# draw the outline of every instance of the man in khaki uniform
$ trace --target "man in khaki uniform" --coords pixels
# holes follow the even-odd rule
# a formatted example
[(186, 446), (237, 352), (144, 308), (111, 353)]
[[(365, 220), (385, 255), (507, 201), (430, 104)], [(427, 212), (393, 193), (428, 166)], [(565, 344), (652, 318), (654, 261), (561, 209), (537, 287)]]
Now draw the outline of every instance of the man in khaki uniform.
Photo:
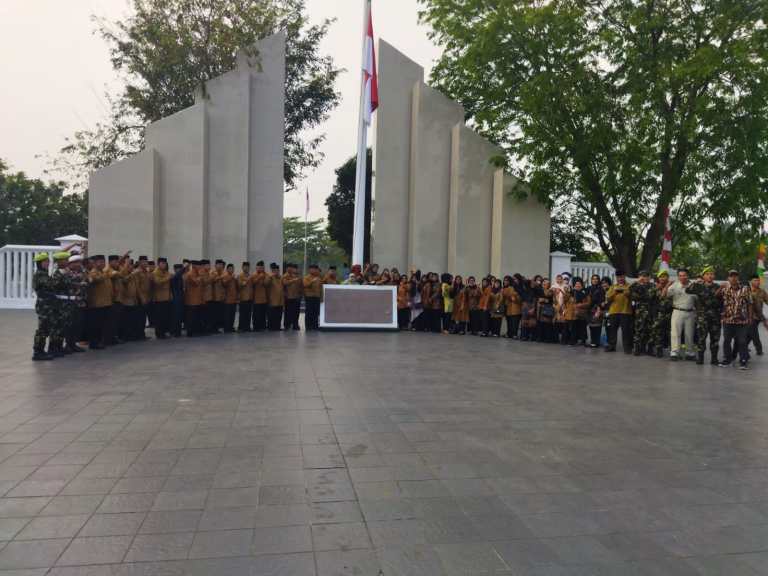
[(158, 258), (157, 266), (152, 273), (152, 279), (153, 321), (156, 337), (159, 339), (166, 339), (170, 329), (171, 309), (171, 291), (170, 287), (171, 275), (168, 269), (167, 258)]
[(225, 293), (225, 297), (223, 311), (223, 330), (228, 333), (234, 332), (234, 325), (239, 294), (239, 288), (234, 273), (234, 265), (230, 263), (226, 267), (225, 271), (221, 277), (221, 282)]
[(138, 269), (134, 271), (136, 274), (136, 287), (140, 318), (136, 318), (136, 339), (141, 340), (147, 339), (145, 332), (151, 304), (151, 276), (148, 270), (149, 266), (147, 256), (140, 256)]
[(185, 317), (185, 324), (188, 337), (195, 337), (203, 335), (204, 333), (201, 321), (201, 310), (204, 304), (203, 293), (203, 280), (199, 273), (200, 261), (191, 261), (188, 270), (183, 274), (184, 295)]
[(323, 281), (318, 264), (313, 264), (309, 266), (309, 273), (303, 278), (303, 284), (305, 303), (305, 329), (308, 331), (319, 329), (319, 323), (320, 305), (323, 287)]
[(237, 277), (238, 296), (239, 302), (238, 319), (238, 332), (251, 332), (251, 321), (253, 305), (253, 287), (251, 282), (250, 267), (250, 262), (243, 262), (241, 266), (241, 272)]
[(198, 272), (202, 285), (202, 291), (203, 303), (200, 312), (201, 316), (200, 319), (203, 331), (207, 333), (213, 333), (215, 324), (213, 313), (214, 309), (213, 284), (216, 275), (211, 271), (209, 259), (201, 260)]
[(253, 331), (259, 332), (263, 331), (267, 328), (268, 308), (268, 295), (270, 283), (270, 279), (265, 270), (265, 266), (263, 261), (258, 261), (256, 265), (256, 270), (250, 279), (253, 292), (253, 306), (252, 315)]
[(268, 327), (270, 331), (279, 331), (281, 328), (281, 323), (285, 299), (284, 298), (284, 288), (281, 279), (279, 267), (276, 263), (270, 263), (270, 274), (267, 286), (268, 308)]
[(91, 258), (93, 266), (88, 275), (88, 294), (87, 298), (88, 336), (90, 349), (103, 349), (104, 331), (112, 303), (112, 284), (109, 276), (105, 272), (105, 259), (103, 255), (98, 255)]
[(298, 274), (298, 269), (295, 264), (290, 263), (286, 265), (286, 271), (282, 278), (282, 283), (285, 290), (285, 298), (284, 329), (287, 330), (291, 329), (295, 331), (300, 330), (299, 321), (300, 305), (302, 293), (302, 281)]
[(225, 262), (218, 258), (215, 262), (215, 268), (211, 276), (213, 300), (212, 299), (213, 311), (211, 315), (213, 324), (213, 332), (217, 333), (224, 329), (226, 323), (225, 318), (226, 314), (225, 309), (225, 300), (226, 292), (224, 284), (225, 274)]
[(108, 265), (105, 272), (110, 279), (112, 286), (112, 305), (108, 314), (108, 319), (106, 325), (104, 340), (105, 345), (114, 345), (120, 343), (120, 332), (122, 321), (122, 307), (123, 309), (122, 297), (124, 276), (120, 273), (129, 252), (122, 257), (115, 255), (108, 256)]

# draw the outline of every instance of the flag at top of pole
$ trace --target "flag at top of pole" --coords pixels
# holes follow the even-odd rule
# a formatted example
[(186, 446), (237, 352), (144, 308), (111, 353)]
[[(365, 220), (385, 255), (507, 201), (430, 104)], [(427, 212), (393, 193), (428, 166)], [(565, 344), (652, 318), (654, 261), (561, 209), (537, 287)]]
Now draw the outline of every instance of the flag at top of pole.
[(665, 227), (663, 243), (661, 255), (660, 270), (670, 270), (670, 266), (672, 246), (672, 235), (670, 221), (670, 212), (669, 207), (666, 207), (665, 212)]
[(370, 0), (363, 0), (362, 65), (357, 149), (355, 199), (352, 259), (353, 264), (363, 265), (365, 240), (364, 236), (365, 220), (367, 142), (367, 130), (371, 123), (372, 113), (378, 108), (378, 87), (371, 6)]

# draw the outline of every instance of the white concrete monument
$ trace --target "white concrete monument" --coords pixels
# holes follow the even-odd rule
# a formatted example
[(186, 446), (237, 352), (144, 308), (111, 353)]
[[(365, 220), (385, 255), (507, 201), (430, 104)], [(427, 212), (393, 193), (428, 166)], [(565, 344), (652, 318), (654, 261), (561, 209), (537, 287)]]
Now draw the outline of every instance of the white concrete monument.
[(147, 126), (145, 150), (91, 174), (89, 191), (89, 253), (121, 253), (128, 249), (137, 254), (167, 257), (172, 264), (182, 259), (221, 258), (238, 265), (241, 260), (282, 262), (283, 179), (284, 170), (285, 33), (280, 33), (259, 41), (254, 59), (239, 53), (235, 69), (206, 83), (204, 91), (196, 95), (194, 105)]
[(383, 266), (397, 266), (402, 272), (413, 266), (425, 271), (448, 272), (455, 274), (483, 276), (490, 272), (497, 276), (518, 272), (524, 275), (546, 274), (549, 266), (550, 216), (548, 209), (534, 199), (518, 200), (510, 193), (518, 181), (491, 162), (502, 151), (466, 126), (463, 107), (424, 83), (424, 69), (381, 39), (379, 45), (379, 103), (375, 122), (374, 169), (371, 259)]

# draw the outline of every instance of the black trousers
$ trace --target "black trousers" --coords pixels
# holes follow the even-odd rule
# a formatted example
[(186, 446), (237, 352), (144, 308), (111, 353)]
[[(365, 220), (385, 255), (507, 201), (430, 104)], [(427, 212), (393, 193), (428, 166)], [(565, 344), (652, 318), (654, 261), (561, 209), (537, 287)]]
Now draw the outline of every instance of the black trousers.
[(253, 329), (255, 331), (264, 331), (267, 327), (268, 305), (265, 303), (253, 303), (252, 317)]
[(171, 304), (170, 300), (165, 302), (155, 302), (153, 305), (152, 317), (156, 336), (159, 338), (165, 337), (170, 332), (171, 316)]
[(109, 310), (107, 323), (106, 324), (104, 338), (104, 344), (109, 345), (116, 344), (121, 336), (120, 335), (120, 331), (122, 311), (123, 307), (121, 303), (113, 303)]
[(738, 356), (741, 364), (746, 365), (748, 361), (747, 337), (749, 326), (745, 324), (728, 324), (722, 323), (723, 337), (724, 363), (730, 363)]
[(750, 343), (754, 345), (756, 353), (761, 356), (763, 349), (759, 332), (761, 321), (757, 320), (758, 321), (753, 321), (749, 327), (747, 337), (747, 348), (749, 348)]
[[(71, 347), (76, 345), (80, 338), (83, 328), (85, 309), (79, 306), (72, 306), (70, 322), (65, 331), (65, 339), (67, 347)], [(107, 309), (111, 312), (111, 307)], [(107, 325), (109, 318), (107, 315)]]
[(517, 338), (521, 319), (521, 315), (513, 315), (511, 316), (506, 316), (506, 325), (507, 329), (506, 336), (509, 338)]
[(540, 342), (547, 343), (555, 343), (555, 334), (554, 329), (553, 322), (543, 321), (538, 321), (536, 328), (536, 340)]
[(174, 300), (172, 304), (172, 311), (170, 327), (170, 332), (175, 336), (181, 336), (185, 313), (183, 300)]
[(296, 330), (300, 329), (299, 323), (300, 303), (300, 299), (286, 299), (285, 302), (284, 323), (284, 327), (286, 330), (291, 329)]
[(187, 336), (198, 336), (204, 333), (202, 322), (202, 305), (198, 305), (194, 306), (185, 306), (185, 324)]
[(320, 301), (320, 297), (305, 297), (305, 330), (315, 330), (319, 329)]
[(283, 314), (283, 306), (269, 306), (268, 313), (268, 329), (271, 331), (279, 331), (281, 327), (281, 321)]
[(237, 308), (237, 304), (233, 303), (223, 303), (223, 323), (222, 325), (225, 332), (233, 332)]
[(622, 336), (622, 347), (624, 352), (628, 354), (632, 353), (633, 349), (633, 319), (631, 315), (627, 314), (613, 314), (609, 316), (608, 327), (608, 342), (609, 348), (616, 349), (617, 345), (618, 332), (621, 328)]
[(134, 322), (135, 316), (135, 306), (129, 306), (123, 305), (121, 308), (120, 313), (118, 329), (117, 333), (119, 338), (124, 341), (132, 340), (135, 332)]
[(111, 306), (107, 307), (93, 308), (87, 309), (87, 327), (89, 343), (90, 347), (96, 347), (101, 346), (104, 339), (104, 331), (106, 323), (108, 319)]
[(407, 330), (409, 326), (410, 320), (410, 308), (398, 308), (398, 328), (401, 330)]
[(602, 324), (600, 325), (590, 325), (589, 328), (590, 340), (590, 344), (600, 346), (601, 344)]
[(485, 313), (485, 311), (477, 309), (479, 310), (470, 310), (470, 316), (469, 329), (470, 333), (474, 335), (483, 330), (483, 316)]
[(224, 301), (215, 301), (210, 303), (211, 309), (211, 330), (216, 332), (224, 329), (226, 322), (226, 311)]
[(442, 328), (442, 309), (434, 309), (432, 310), (430, 330), (435, 333), (440, 333)]
[(568, 343), (572, 345), (582, 342), (586, 344), (587, 337), (586, 328), (586, 320), (582, 319), (575, 319), (577, 320), (568, 321), (567, 326), (569, 338)]
[(490, 316), (489, 319), (489, 334), (496, 336), (500, 336), (501, 331), (502, 317), (494, 317)]
[(451, 312), (443, 312), (441, 316), (442, 324), (442, 330), (445, 332), (449, 332), (451, 329)]
[(252, 301), (247, 301), (243, 302), (240, 302), (239, 307), (238, 331), (243, 332), (247, 332), (251, 331), (251, 322), (253, 305)]
[(486, 310), (482, 310), (482, 332), (486, 334), (490, 333), (490, 321), (491, 319), (490, 312)]

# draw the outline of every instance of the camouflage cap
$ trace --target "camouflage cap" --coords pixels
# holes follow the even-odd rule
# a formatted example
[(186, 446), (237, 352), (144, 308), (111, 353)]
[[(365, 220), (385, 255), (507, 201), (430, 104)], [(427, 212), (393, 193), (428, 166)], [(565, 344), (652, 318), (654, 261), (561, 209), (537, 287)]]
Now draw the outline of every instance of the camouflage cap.
[(701, 272), (702, 275), (708, 273), (714, 273), (714, 267), (710, 265), (708, 265), (704, 267)]
[(34, 262), (40, 262), (49, 260), (49, 254), (45, 252), (41, 252), (34, 256)]
[(53, 259), (58, 261), (61, 260), (68, 260), (71, 255), (70, 252), (66, 251), (61, 251), (53, 254)]
[(660, 270), (657, 274), (657, 278), (659, 278), (663, 276), (665, 276), (669, 277), (669, 272), (666, 270)]

